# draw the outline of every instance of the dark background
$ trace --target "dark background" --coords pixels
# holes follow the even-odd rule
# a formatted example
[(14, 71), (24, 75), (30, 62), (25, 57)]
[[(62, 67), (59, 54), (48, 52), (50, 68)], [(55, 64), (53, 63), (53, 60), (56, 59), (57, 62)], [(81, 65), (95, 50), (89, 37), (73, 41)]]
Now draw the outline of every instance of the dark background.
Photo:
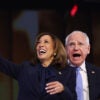
[[(45, 0), (37, 1), (39, 0), (36, 0), (32, 1), (11, 1), (13, 2), (8, 1), (4, 1), (0, 3), (1, 8), (0, 11), (0, 55), (7, 59), (8, 59), (16, 63), (20, 63), (24, 61), (25, 60), (30, 60), (32, 53), (33, 45), (35, 36), (41, 32), (47, 31), (51, 32), (55, 34), (60, 38), (64, 45), (65, 37), (65, 36), (69, 34), (71, 31), (76, 30), (81, 30), (87, 33), (90, 38), (91, 48), (91, 53), (88, 57), (87, 60), (92, 63), (98, 66), (100, 66), (100, 60), (99, 62), (100, 56), (100, 7), (100, 0), (63, 0), (59, 1), (51, 0)], [(0, 100), (17, 100), (18, 86), (17, 82), (16, 81), (1, 73), (0, 74)], [(78, 5), (78, 9), (74, 16), (73, 17), (70, 13), (74, 5)]]

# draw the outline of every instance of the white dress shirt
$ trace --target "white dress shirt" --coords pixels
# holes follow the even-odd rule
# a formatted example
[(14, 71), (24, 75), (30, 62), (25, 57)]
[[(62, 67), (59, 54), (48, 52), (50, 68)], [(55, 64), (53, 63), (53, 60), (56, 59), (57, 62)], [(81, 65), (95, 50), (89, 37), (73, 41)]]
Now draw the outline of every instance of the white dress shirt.
[[(85, 60), (81, 66), (79, 66), (81, 70), (80, 71), (82, 77), (83, 89), (83, 100), (89, 100), (89, 91), (88, 80), (86, 68), (85, 62)], [(68, 62), (69, 64), (74, 67), (74, 65), (70, 64), (69, 60)]]
[(82, 77), (83, 87), (83, 95), (84, 99), (82, 100), (89, 100), (89, 91), (88, 80), (86, 68), (85, 65), (86, 67), (85, 62), (79, 67), (81, 68), (80, 72)]

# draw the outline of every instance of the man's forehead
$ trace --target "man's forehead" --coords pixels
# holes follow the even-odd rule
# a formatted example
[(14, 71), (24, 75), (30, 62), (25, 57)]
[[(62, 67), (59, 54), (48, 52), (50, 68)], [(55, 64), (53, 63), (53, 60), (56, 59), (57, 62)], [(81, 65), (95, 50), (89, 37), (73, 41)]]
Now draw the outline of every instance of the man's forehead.
[(80, 40), (73, 40), (71, 39), (67, 42), (70, 43), (84, 43), (86, 41)]
[(84, 35), (80, 34), (73, 34), (69, 36), (68, 41), (72, 40), (71, 41), (73, 40), (77, 40), (75, 41), (80, 40), (85, 40), (86, 38)]

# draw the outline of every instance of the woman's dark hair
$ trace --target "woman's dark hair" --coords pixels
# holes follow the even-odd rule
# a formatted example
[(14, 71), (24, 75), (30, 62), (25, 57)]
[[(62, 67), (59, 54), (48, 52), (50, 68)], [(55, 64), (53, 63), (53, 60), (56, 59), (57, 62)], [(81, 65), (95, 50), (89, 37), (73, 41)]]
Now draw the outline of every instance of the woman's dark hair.
[(36, 38), (34, 43), (33, 54), (33, 61), (32, 59), (33, 64), (36, 64), (40, 62), (38, 58), (37, 57), (36, 49), (37, 43), (41, 37), (45, 35), (49, 35), (52, 39), (54, 43), (54, 49), (55, 53), (54, 58), (51, 64), (52, 66), (53, 64), (56, 68), (56, 66), (60, 68), (64, 68), (66, 66), (67, 62), (67, 55), (63, 44), (57, 36), (48, 32), (43, 32), (39, 34), (38, 34)]

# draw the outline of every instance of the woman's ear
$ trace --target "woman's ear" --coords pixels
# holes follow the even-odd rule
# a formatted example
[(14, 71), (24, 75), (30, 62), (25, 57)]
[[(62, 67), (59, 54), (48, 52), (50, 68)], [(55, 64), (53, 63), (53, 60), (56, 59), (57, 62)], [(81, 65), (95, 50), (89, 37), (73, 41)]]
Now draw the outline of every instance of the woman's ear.
[(56, 53), (54, 51), (54, 56), (56, 56)]

